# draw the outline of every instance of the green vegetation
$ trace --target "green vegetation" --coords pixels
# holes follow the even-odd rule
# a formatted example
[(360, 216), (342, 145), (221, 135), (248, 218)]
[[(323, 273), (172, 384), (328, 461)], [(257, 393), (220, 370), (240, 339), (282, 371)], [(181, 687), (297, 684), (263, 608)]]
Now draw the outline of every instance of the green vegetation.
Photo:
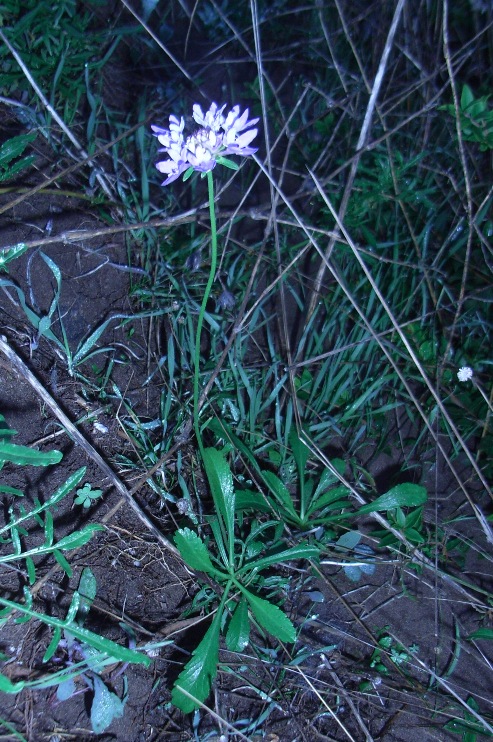
[[(92, 222), (88, 230), (75, 224), (60, 235), (47, 228), (1, 247), (0, 283), (7, 341), (33, 358), (43, 354), (92, 410), (75, 424), (97, 420), (97, 407), (121, 433), (122, 444), (103, 453), (122, 481), (146, 483), (154, 497), (148, 508), (172, 513), (160, 535), (193, 583), (183, 615), (202, 617), (203, 627), (166, 689), (167, 712), (183, 730), (192, 711), (195, 738), (262, 739), (276, 713), (286, 721), (300, 708), (305, 724), (331, 739), (373, 739), (398, 713), (469, 741), (493, 736), (493, 710), (481, 687), (466, 686), (460, 664), (470, 662), (472, 677), (491, 677), (493, 440), (492, 331), (493, 236), (491, 173), (493, 139), (491, 10), (472, 10), (468, 3), (429, 2), (412, 11), (410, 3), (316, 2), (305, 4), (200, 0), (190, 16), (182, 3), (153, 0), (135, 17), (124, 2), (113, 12), (103, 0), (51, 2), (0, 2), (0, 114), (8, 120), (0, 150), (0, 214), (14, 221), (17, 208), (47, 195), (61, 212), (65, 199)], [(105, 553), (108, 535), (98, 510), (106, 490), (79, 468), (47, 498), (20, 505), (23, 492), (6, 481), (0, 486), (5, 521), (0, 521), (0, 581), (12, 567), (19, 573), (19, 591), (0, 589), (0, 636), (19, 624), (43, 626), (43, 672), (18, 682), (0, 673), (0, 692), (57, 686), (58, 701), (74, 697), (79, 683), (91, 692), (91, 729), (98, 734), (123, 715), (128, 693), (116, 694), (102, 670), (118, 662), (150, 665), (149, 647), (182, 644), (182, 636), (144, 646), (123, 623), (129, 648), (83, 626), (97, 593), (92, 570), (74, 571), (79, 552), (93, 539)], [(152, 124), (167, 129), (170, 114), (189, 123), (194, 102), (207, 111), (218, 85), (227, 111), (237, 104), (259, 120), (255, 155), (222, 157), (206, 174), (191, 171), (164, 187)], [(53, 245), (94, 245), (93, 254), (110, 263), (105, 245), (123, 238), (129, 287), (121, 306), (75, 337), (63, 299), (66, 275), (50, 251)], [(8, 415), (0, 418), (0, 468), (10, 476), (14, 467), (63, 467), (62, 453), (13, 444)], [(55, 616), (35, 596), (50, 560), (65, 573), (65, 601)], [(68, 525), (58, 538), (54, 510), (68, 499), (84, 525)], [(146, 408), (129, 392), (123, 371), (138, 375), (138, 386), (152, 401)], [(240, 713), (220, 697), (249, 689)], [(344, 642), (329, 630), (339, 610), (345, 614)], [(312, 624), (332, 635), (313, 645)], [(432, 623), (425, 631), (418, 620), (417, 601)]]

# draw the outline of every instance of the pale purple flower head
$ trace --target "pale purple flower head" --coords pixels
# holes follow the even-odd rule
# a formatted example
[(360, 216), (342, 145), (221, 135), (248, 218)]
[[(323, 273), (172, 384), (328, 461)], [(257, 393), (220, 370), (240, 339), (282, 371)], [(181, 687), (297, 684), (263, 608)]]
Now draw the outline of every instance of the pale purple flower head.
[(208, 111), (204, 112), (199, 104), (193, 105), (193, 118), (200, 128), (191, 135), (184, 137), (184, 119), (171, 115), (169, 119), (169, 130), (155, 125), (150, 126), (162, 147), (159, 151), (167, 154), (168, 158), (158, 162), (155, 167), (168, 177), (161, 185), (167, 185), (191, 168), (202, 173), (212, 170), (220, 159), (226, 155), (250, 156), (258, 150), (249, 146), (257, 134), (257, 128), (253, 128), (259, 119), (248, 120), (249, 110), (247, 109), (240, 115), (239, 105), (233, 107), (226, 116), (222, 115), (226, 105), (219, 108), (216, 103), (212, 103)]
[(465, 366), (466, 367), (461, 367), (457, 373), (458, 380), (461, 382), (465, 382), (471, 380), (473, 376), (473, 370), (471, 367)]

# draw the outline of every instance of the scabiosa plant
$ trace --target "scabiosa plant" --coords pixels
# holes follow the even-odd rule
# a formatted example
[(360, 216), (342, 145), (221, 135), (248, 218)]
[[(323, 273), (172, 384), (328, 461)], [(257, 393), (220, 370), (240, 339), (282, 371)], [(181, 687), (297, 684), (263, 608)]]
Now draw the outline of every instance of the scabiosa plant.
[(168, 185), (184, 173), (184, 181), (196, 171), (207, 177), (211, 228), (211, 262), (208, 281), (205, 290), (197, 322), (194, 365), (194, 427), (200, 451), (204, 454), (199, 425), (199, 386), (200, 340), (206, 306), (215, 276), (217, 261), (217, 233), (215, 215), (213, 181), (212, 172), (217, 163), (235, 170), (239, 166), (225, 155), (250, 156), (258, 150), (249, 146), (259, 131), (255, 127), (259, 118), (249, 120), (249, 108), (240, 114), (240, 106), (236, 105), (225, 115), (226, 104), (219, 107), (213, 102), (205, 114), (199, 104), (193, 105), (193, 119), (199, 127), (194, 133), (186, 137), (184, 133), (185, 123), (183, 117), (179, 118), (173, 115), (169, 116), (169, 130), (152, 124), (152, 130), (162, 147), (158, 152), (167, 154), (167, 158), (156, 162), (156, 168), (167, 177), (161, 185)]
[(200, 105), (193, 105), (193, 118), (200, 128), (192, 134), (185, 138), (184, 133), (184, 119), (171, 115), (169, 119), (169, 130), (155, 125), (150, 126), (162, 147), (159, 151), (167, 154), (169, 158), (156, 163), (157, 169), (167, 176), (162, 185), (167, 185), (175, 180), (184, 172), (188, 178), (194, 170), (203, 173), (211, 171), (218, 163), (237, 170), (237, 165), (224, 157), (226, 155), (249, 156), (258, 150), (249, 146), (257, 134), (257, 129), (253, 128), (259, 119), (248, 120), (249, 112), (247, 108), (240, 116), (240, 106), (234, 106), (225, 117), (223, 113), (227, 105), (220, 108), (213, 102), (205, 115)]

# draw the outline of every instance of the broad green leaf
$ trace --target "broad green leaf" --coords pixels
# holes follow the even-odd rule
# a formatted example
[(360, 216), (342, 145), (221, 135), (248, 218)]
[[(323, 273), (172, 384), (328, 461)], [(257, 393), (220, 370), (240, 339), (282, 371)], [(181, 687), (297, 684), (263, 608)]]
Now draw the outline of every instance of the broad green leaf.
[(357, 515), (378, 511), (385, 511), (400, 507), (412, 507), (421, 505), (427, 501), (427, 493), (425, 488), (419, 485), (408, 483), (404, 483), (395, 486), (387, 492), (379, 497), (373, 502), (363, 506), (357, 511)]
[(179, 688), (184, 689), (200, 702), (204, 702), (210, 693), (211, 685), (216, 676), (219, 651), (220, 616), (217, 614), (202, 640), (193, 653), (191, 658), (179, 676), (172, 691), (172, 703), (184, 713), (189, 713), (195, 710), (198, 706), (194, 701), (183, 694)]
[(123, 717), (127, 696), (122, 700), (114, 693), (110, 691), (98, 675), (93, 675), (94, 693), (91, 709), (91, 724), (95, 734), (100, 734), (108, 728), (114, 719)]
[(175, 543), (182, 557), (189, 567), (195, 570), (205, 572), (210, 574), (214, 574), (218, 571), (213, 567), (207, 548), (201, 538), (195, 532), (188, 528), (184, 528), (177, 531), (174, 536)]
[(71, 578), (73, 573), (72, 569), (69, 563), (65, 557), (62, 552), (55, 548), (52, 553), (55, 559), (59, 565), (68, 577)]
[(228, 536), (232, 539), (234, 534), (234, 521), (235, 499), (232, 473), (223, 453), (214, 448), (208, 448), (204, 450), (204, 465), (217, 511), (222, 516)]
[(49, 499), (45, 505), (40, 507), (43, 509), (47, 506), (50, 507), (57, 503), (73, 489), (78, 485), (85, 475), (86, 471), (86, 467), (81, 467), (68, 478), (55, 492)]
[(8, 170), (0, 174), (0, 181), (4, 181), (13, 177), (22, 170), (28, 167), (33, 163), (35, 159), (35, 155), (28, 155), (9, 166)]
[(51, 328), (51, 318), (48, 316), (42, 316), (39, 321), (38, 326), (38, 336), (44, 336)]
[(0, 443), (0, 460), (7, 461), (22, 466), (28, 465), (33, 466), (47, 466), (56, 464), (60, 462), (63, 456), (61, 452), (56, 450), (44, 452), (25, 446), (8, 443)]
[(266, 600), (255, 595), (245, 588), (241, 586), (242, 591), (248, 601), (250, 607), (255, 618), (262, 627), (272, 635), (281, 641), (292, 643), (296, 640), (296, 631), (294, 626), (288, 617), (275, 605)]
[(468, 108), (474, 101), (474, 95), (471, 89), (468, 85), (464, 84), (463, 87), (461, 97), (461, 108), (464, 109)]
[(233, 615), (230, 621), (226, 636), (226, 645), (230, 651), (242, 652), (249, 643), (250, 629), (250, 622), (248, 614), (248, 604), (244, 597), (242, 597), (235, 608)]
[(8, 494), (23, 497), (24, 493), (21, 491), (15, 488), (5, 485), (0, 485), (0, 493)]
[(257, 492), (253, 492), (249, 490), (236, 490), (235, 508), (237, 512), (243, 510), (253, 510), (266, 513), (272, 513), (272, 506), (267, 503), (265, 498)]

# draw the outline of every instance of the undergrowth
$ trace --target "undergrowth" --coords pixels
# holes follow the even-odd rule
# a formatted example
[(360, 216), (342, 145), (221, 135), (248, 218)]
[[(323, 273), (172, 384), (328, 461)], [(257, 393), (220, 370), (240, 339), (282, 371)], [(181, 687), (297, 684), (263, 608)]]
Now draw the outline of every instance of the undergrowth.
[[(168, 689), (166, 713), (179, 727), (190, 712), (194, 739), (258, 739), (290, 721), (282, 739), (402, 739), (402, 719), (467, 740), (493, 737), (493, 713), (486, 689), (491, 682), (492, 443), (491, 276), (493, 111), (491, 103), (492, 8), (486, 3), (336, 2), (318, 3), (198, 2), (190, 14), (182, 3), (144, 2), (142, 11), (122, 2), (8, 2), (0, 3), (1, 111), (6, 123), (0, 152), (1, 212), (8, 220), (35, 195), (75, 199), (79, 211), (97, 218), (102, 228), (53, 233), (47, 224), (39, 238), (3, 245), (0, 261), (4, 313), (2, 346), (30, 360), (47, 355), (92, 409), (105, 410), (126, 443), (104, 454), (121, 479), (150, 488), (149, 510), (170, 515), (158, 539), (195, 579), (185, 614), (204, 617), (207, 627)], [(97, 593), (92, 571), (72, 574), (79, 549), (94, 535), (105, 550), (105, 531), (94, 508), (103, 493), (79, 471), (46, 500), (23, 506), (5, 471), (1, 566), (14, 564), (19, 584), (14, 588), (2, 570), (1, 633), (23, 622), (40, 621), (46, 646), (42, 676), (13, 682), (5, 670), (13, 658), (3, 653), (2, 693), (58, 685), (58, 700), (71, 698), (80, 683), (92, 693), (91, 727), (99, 733), (124, 713), (127, 689), (120, 698), (101, 674), (104, 666), (117, 662), (148, 663), (148, 646), (124, 627), (130, 649), (82, 626)], [(129, 290), (123, 306), (74, 341), (62, 305), (65, 276), (49, 253), (53, 243), (88, 245), (101, 234), (112, 240), (124, 234)], [(191, 115), (194, 103), (207, 110), (212, 101), (249, 110), (258, 151), (217, 156), (218, 167), (192, 172), (164, 186), (152, 125), (166, 129), (171, 114), (197, 137)], [(50, 555), (66, 575), (66, 614), (54, 617), (36, 596)], [(60, 466), (59, 454), (11, 445), (7, 415), (0, 430), (0, 461), (20, 466)], [(56, 540), (52, 508), (79, 486), (74, 506), (93, 522)], [(128, 394), (123, 380), (136, 368), (148, 405)], [(46, 273), (38, 286), (34, 264)], [(23, 525), (30, 518), (42, 536)]]

